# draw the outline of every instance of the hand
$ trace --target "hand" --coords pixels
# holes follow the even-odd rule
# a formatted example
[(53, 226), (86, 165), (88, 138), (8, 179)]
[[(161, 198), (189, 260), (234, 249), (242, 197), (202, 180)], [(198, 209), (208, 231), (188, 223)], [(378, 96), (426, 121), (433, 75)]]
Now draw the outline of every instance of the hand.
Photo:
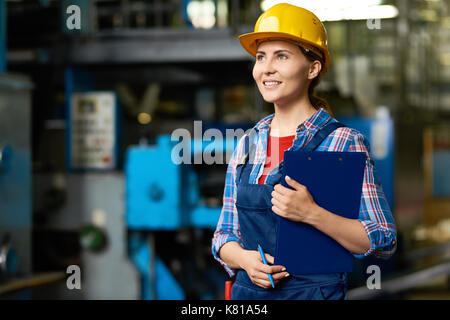
[[(283, 278), (289, 276), (288, 272), (284, 271), (287, 269), (285, 267), (278, 265), (267, 265), (263, 263), (260, 253), (257, 251), (247, 250), (243, 256), (242, 268), (246, 271), (249, 277), (254, 284), (265, 289), (271, 288), (272, 286), (269, 279), (268, 274), (272, 274), (275, 286)], [(268, 264), (274, 264), (274, 257), (266, 253), (265, 256)]]
[(271, 201), (273, 205), (271, 210), (276, 214), (290, 220), (300, 222), (308, 222), (309, 218), (315, 213), (318, 206), (305, 186), (286, 176), (286, 183), (294, 189), (294, 190), (285, 187), (280, 184), (275, 185), (274, 190), (271, 194), (272, 196)]

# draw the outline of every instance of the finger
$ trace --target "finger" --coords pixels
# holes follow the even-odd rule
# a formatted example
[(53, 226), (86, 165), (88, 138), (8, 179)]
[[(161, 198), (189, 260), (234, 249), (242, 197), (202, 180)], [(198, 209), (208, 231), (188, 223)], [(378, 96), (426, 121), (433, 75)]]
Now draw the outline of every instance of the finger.
[[(269, 288), (272, 286), (268, 276), (268, 274), (258, 272), (253, 274), (252, 281), (256, 284), (257, 284), (261, 287), (265, 288)], [(273, 281), (274, 279), (274, 284), (276, 284), (282, 279), (290, 275), (285, 271), (283, 272), (278, 272), (272, 275)]]
[(304, 187), (306, 187), (293, 179), (286, 175), (285, 178), (286, 181), (288, 185), (295, 189), (296, 190), (298, 190)]
[[(272, 267), (263, 263), (262, 263), (258, 265), (256, 269), (257, 272), (264, 274), (267, 276), (267, 274), (272, 273)], [(260, 277), (263, 278), (263, 277), (264, 276)]]
[[(271, 287), (272, 286), (267, 274), (265, 276), (263, 279), (259, 278), (254, 278), (254, 281), (260, 283), (262, 287), (263, 286), (267, 288)], [(275, 285), (283, 279), (289, 275), (287, 272), (280, 272), (282, 273), (278, 273), (272, 274), (272, 278)]]
[(289, 273), (285, 271), (286, 272), (281, 272), (272, 274), (272, 276), (275, 282), (276, 280), (277, 282), (286, 277), (289, 276)]
[(271, 286), (271, 285), (268, 274), (264, 273), (256, 272), (258, 273), (254, 273), (253, 277), (251, 278), (255, 281), (263, 285), (267, 286)]
[(281, 280), (275, 280), (274, 278), (274, 285), (277, 286), (280, 281)]
[(270, 273), (273, 274), (282, 272), (286, 271), (286, 268), (284, 266), (278, 265), (273, 265), (275, 266), (270, 266)]
[(272, 287), (272, 286), (269, 280), (255, 279), (254, 279), (253, 283), (257, 285), (262, 288), (267, 289)]
[(286, 217), (286, 213), (285, 215), (284, 211), (280, 210), (278, 207), (274, 206), (272, 206), (271, 209), (274, 213), (282, 217)]
[(276, 184), (274, 187), (274, 190), (279, 193), (283, 195), (287, 195), (293, 191), (293, 190), (290, 189), (285, 187), (284, 186), (280, 184)]
[(287, 206), (282, 202), (279, 200), (275, 198), (272, 198), (271, 200), (272, 204), (280, 209), (280, 210), (285, 211), (287, 210)]
[(268, 274), (274, 274), (284, 272), (286, 271), (286, 268), (283, 266), (279, 265), (271, 266), (263, 264), (263, 265), (256, 269), (254, 275), (256, 277), (264, 279), (266, 277), (268, 277)]
[[(274, 198), (278, 200), (283, 202), (287, 202), (288, 200), (288, 198), (289, 194), (283, 194), (275, 190), (271, 192), (272, 199)], [(290, 191), (292, 191), (291, 189)]]
[(274, 257), (267, 253), (265, 253), (266, 260), (269, 264), (273, 264), (274, 262)]

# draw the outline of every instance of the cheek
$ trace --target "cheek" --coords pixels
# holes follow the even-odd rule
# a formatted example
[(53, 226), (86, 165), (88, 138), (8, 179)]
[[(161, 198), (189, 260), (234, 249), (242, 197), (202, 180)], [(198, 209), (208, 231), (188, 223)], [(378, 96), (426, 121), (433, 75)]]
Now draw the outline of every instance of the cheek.
[(299, 76), (306, 81), (307, 81), (309, 76), (310, 70), (310, 66), (311, 65), (307, 64), (303, 66), (299, 69)]
[(260, 79), (261, 73), (260, 69), (256, 63), (253, 68), (252, 74), (255, 81), (258, 81)]
[(306, 68), (297, 64), (287, 64), (283, 67), (282, 71), (285, 77), (290, 79), (294, 79), (303, 78), (305, 75), (305, 70)]
[(290, 84), (291, 85), (297, 88), (297, 87), (301, 87), (307, 81), (308, 77), (308, 72), (307, 68), (300, 68), (296, 67), (298, 68), (288, 68), (284, 70), (284, 75), (285, 79), (288, 79)]

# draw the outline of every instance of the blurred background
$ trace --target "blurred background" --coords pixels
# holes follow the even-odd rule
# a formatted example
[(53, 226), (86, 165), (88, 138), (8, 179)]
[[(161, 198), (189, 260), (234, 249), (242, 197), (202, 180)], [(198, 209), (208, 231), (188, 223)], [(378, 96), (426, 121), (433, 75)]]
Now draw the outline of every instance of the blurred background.
[[(338, 120), (361, 131), (369, 140), (377, 172), (398, 227), (398, 250), (390, 260), (355, 260), (354, 272), (349, 275), (349, 299), (450, 299), (450, 0), (261, 1), (257, 0), (61, 0), (0, 0), (0, 299), (223, 299), (226, 273), (213, 258), (210, 249), (211, 239), (221, 210), (226, 164), (205, 164), (200, 155), (210, 144), (194, 140), (210, 128), (220, 129), (225, 136), (227, 129), (248, 129), (264, 116), (273, 113), (273, 106), (263, 101), (250, 74), (254, 60), (240, 46), (237, 35), (252, 31), (257, 18), (262, 12), (278, 2), (288, 2), (312, 10), (323, 21), (328, 31), (331, 67), (318, 88), (319, 96), (326, 98)], [(171, 161), (171, 151), (176, 143), (169, 137), (175, 129), (185, 129), (193, 138), (186, 143), (195, 147), (187, 156), (201, 161), (178, 165)], [(381, 271), (381, 290), (369, 290), (366, 285), (369, 265), (378, 265)], [(238, 139), (230, 136), (231, 143), (215, 143), (215, 153), (223, 156)], [(81, 287), (72, 289), (77, 277), (81, 276)], [(200, 131), (195, 132), (194, 121), (202, 121)], [(79, 266), (80, 273), (76, 273), (68, 266)]]

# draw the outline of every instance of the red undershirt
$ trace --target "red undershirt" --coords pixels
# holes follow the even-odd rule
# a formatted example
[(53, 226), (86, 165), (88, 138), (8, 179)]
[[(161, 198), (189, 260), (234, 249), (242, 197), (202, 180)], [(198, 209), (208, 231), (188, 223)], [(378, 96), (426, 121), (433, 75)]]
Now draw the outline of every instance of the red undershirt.
[[(278, 137), (269, 136), (269, 139), (267, 149), (267, 156), (266, 161), (263, 172), (261, 176), (258, 181), (258, 184), (264, 184), (267, 175), (269, 174), (270, 170), (277, 166), (283, 159), (284, 155), (284, 151), (288, 150), (292, 146), (295, 135), (290, 136)], [(278, 146), (278, 158), (276, 155), (272, 158), (272, 151), (276, 151), (277, 144)]]

